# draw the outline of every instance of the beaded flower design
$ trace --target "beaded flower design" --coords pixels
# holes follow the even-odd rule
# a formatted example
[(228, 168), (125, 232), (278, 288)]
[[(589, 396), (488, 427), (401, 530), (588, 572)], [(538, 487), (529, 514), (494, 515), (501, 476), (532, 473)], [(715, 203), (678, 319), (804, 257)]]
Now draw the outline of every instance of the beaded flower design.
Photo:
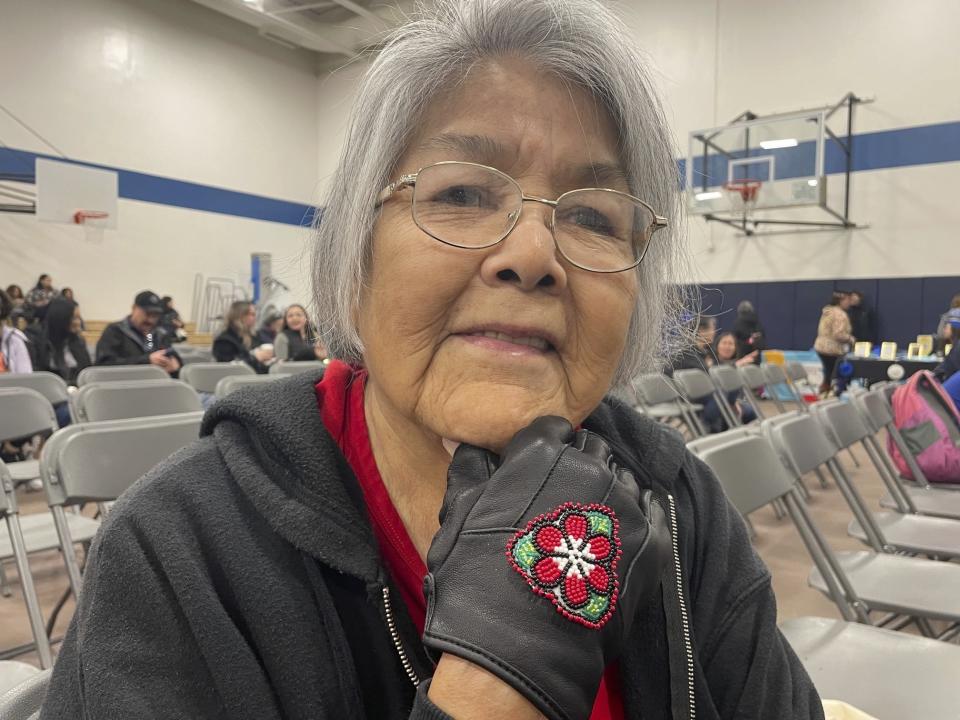
[(509, 541), (506, 553), (513, 567), (536, 593), (550, 599), (558, 611), (565, 617), (593, 629), (600, 629), (612, 615), (618, 596), (617, 564), (621, 553), (618, 522), (612, 508), (597, 504), (583, 505), (571, 502), (536, 517)]

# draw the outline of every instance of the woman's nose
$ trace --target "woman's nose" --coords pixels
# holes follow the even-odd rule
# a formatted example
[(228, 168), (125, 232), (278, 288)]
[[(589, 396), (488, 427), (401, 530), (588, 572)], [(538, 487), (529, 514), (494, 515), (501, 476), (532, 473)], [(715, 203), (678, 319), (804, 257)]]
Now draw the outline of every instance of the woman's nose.
[(550, 226), (551, 212), (549, 207), (533, 203), (525, 203), (518, 221), (509, 235), (486, 256), (481, 266), (481, 278), (490, 285), (506, 283), (515, 285), (525, 291), (541, 288), (553, 293), (561, 292), (566, 287), (567, 279), (566, 270), (561, 262)]

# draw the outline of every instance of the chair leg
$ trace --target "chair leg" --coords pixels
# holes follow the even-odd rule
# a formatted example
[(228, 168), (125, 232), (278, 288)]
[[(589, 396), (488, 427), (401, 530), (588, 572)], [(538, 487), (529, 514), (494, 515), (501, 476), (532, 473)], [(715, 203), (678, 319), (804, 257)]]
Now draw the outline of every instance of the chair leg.
[(6, 574), (6, 570), (2, 561), (0, 561), (0, 593), (4, 597), (10, 597), (12, 593)]
[(16, 562), (25, 603), (42, 670), (54, 666), (48, 637), (46, 633), (40, 606), (29, 565), (21, 528), (19, 522), (19, 517), (15, 514), (7, 515), (7, 524)]
[(775, 499), (771, 504), (774, 511), (775, 517), (778, 520), (782, 519), (786, 514), (786, 510), (781, 499)]
[(853, 461), (855, 466), (855, 467), (859, 468), (861, 467), (859, 462), (855, 455), (850, 447), (849, 447), (845, 449), (847, 450), (847, 452)]
[(67, 520), (63, 506), (55, 506), (51, 508), (61, 547), (62, 554), (65, 563), (70, 583), (75, 599), (79, 598), (82, 583), (81, 574)]
[(827, 479), (820, 468), (816, 468), (815, 471), (821, 485), (821, 487), (825, 489), (829, 487)]

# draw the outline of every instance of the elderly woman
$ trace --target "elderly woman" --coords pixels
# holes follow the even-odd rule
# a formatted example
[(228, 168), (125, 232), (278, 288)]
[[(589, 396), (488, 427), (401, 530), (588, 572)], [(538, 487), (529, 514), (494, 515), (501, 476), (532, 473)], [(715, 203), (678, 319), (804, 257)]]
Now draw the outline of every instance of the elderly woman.
[(817, 693), (777, 629), (769, 574), (749, 545), (743, 524), (708, 471), (688, 454), (676, 435), (603, 397), (609, 387), (652, 363), (675, 309), (677, 181), (667, 128), (636, 53), (620, 33), (618, 20), (594, 0), (441, 0), (431, 14), (402, 28), (386, 43), (363, 81), (316, 241), (315, 279), (320, 331), (334, 358), (321, 381), (304, 375), (235, 393), (208, 412), (200, 440), (151, 472), (117, 503), (90, 552), (79, 607), (60, 655), (42, 717), (324, 718), (820, 718)]

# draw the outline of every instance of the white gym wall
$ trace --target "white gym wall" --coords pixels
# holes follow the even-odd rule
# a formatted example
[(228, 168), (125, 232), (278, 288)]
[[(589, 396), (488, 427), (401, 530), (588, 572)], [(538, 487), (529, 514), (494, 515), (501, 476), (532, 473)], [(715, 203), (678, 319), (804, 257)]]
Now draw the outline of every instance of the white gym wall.
[[(316, 57), (304, 50), (289, 50), (257, 36), (255, 30), (186, 0), (47, 0), (3, 1), (0, 19), (0, 102), (70, 158), (178, 180), (306, 204), (314, 201), (318, 158)], [(295, 296), (308, 299), (307, 272), (301, 260), (308, 232), (293, 225), (154, 203), (120, 199), (118, 231), (104, 231), (102, 241), (92, 245), (79, 227), (38, 222), (34, 216), (0, 213), (0, 282), (26, 284), (47, 271), (59, 286), (72, 286), (86, 318), (117, 319), (125, 313), (137, 291), (146, 288), (174, 296), (182, 313), (189, 314), (195, 272), (249, 282), (251, 252), (272, 252), (274, 273), (289, 283)], [(0, 112), (0, 138), (11, 148), (55, 155), (52, 150)]]

